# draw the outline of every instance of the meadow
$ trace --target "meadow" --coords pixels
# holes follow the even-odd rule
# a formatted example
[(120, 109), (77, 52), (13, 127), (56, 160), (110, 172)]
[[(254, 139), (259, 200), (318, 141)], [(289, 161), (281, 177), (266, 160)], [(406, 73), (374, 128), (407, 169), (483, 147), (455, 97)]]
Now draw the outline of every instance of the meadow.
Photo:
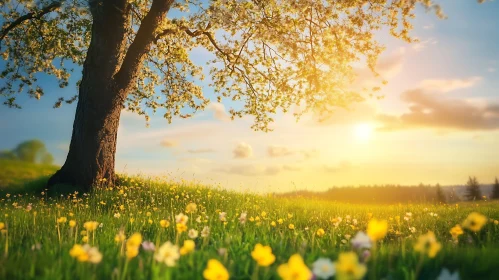
[[(499, 279), (499, 204), (493, 201), (461, 202), (454, 204), (395, 204), (391, 205), (359, 204), (320, 201), (307, 198), (286, 198), (237, 192), (165, 178), (140, 178), (121, 175), (118, 186), (110, 187), (104, 182), (92, 193), (74, 193), (54, 195), (41, 188), (43, 183), (25, 189), (20, 185), (0, 191), (0, 279), (219, 279), (384, 279)], [(1, 167), (0, 178), (16, 175)]]

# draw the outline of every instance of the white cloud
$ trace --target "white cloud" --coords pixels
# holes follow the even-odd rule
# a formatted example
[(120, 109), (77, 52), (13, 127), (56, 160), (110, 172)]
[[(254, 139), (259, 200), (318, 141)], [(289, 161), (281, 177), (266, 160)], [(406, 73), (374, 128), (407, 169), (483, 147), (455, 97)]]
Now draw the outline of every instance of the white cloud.
[(178, 144), (178, 142), (172, 139), (163, 139), (160, 143), (161, 146), (169, 148), (174, 147), (176, 147)]
[(458, 79), (430, 79), (424, 80), (420, 83), (420, 87), (426, 90), (433, 91), (443, 92), (444, 93), (460, 89), (468, 88), (473, 86), (482, 80), (482, 77), (476, 76), (471, 77)]
[(213, 115), (215, 119), (222, 121), (230, 121), (230, 118), (225, 109), (225, 106), (223, 105), (225, 104), (212, 102), (208, 105), (208, 109), (211, 111), (213, 111)]
[(294, 155), (296, 152), (284, 146), (275, 146), (273, 145), (268, 147), (267, 152), (270, 157), (280, 157)]
[(253, 155), (253, 151), (252, 147), (248, 144), (244, 142), (240, 142), (235, 148), (233, 151), (233, 154), (234, 158), (248, 158), (252, 156)]

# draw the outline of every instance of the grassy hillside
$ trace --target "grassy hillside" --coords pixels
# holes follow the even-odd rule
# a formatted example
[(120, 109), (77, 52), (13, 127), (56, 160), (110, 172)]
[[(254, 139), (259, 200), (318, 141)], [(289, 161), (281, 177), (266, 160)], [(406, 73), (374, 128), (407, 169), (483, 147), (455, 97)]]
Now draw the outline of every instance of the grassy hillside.
[[(499, 252), (499, 206), (494, 202), (464, 203), (448, 205), (416, 204), (368, 205), (337, 203), (301, 198), (281, 198), (234, 192), (185, 183), (176, 183), (160, 179), (144, 179), (124, 177), (118, 187), (110, 188), (102, 186), (92, 194), (75, 194), (64, 197), (50, 197), (44, 192), (19, 195), (4, 193), (0, 196), (0, 279), (204, 279), (227, 279), (227, 274), (233, 279), (278, 279), (288, 274), (289, 279), (309, 279), (315, 263), (321, 257), (335, 262), (334, 267), (324, 260), (321, 269), (336, 268), (336, 279), (436, 279), (443, 269), (459, 273), (461, 279), (497, 279)], [(465, 231), (454, 240), (449, 232), (457, 224), (462, 224)], [(351, 240), (368, 245), (372, 248), (356, 249)], [(265, 248), (252, 253), (258, 243), (270, 246), (272, 253)], [(480, 216), (474, 215), (464, 222), (472, 211), (486, 215), (487, 220), (481, 221)], [(367, 231), (370, 237), (362, 239), (355, 238), (358, 233)], [(421, 235), (429, 238), (417, 246)], [(425, 234), (429, 231), (434, 232), (435, 238)], [(320, 276), (325, 271), (315, 270)], [(77, 245), (90, 244), (84, 248)], [(140, 245), (142, 241), (152, 242)], [(260, 267), (253, 257), (260, 261)], [(168, 242), (175, 245), (162, 245)]]
[(50, 175), (54, 173), (58, 168), (57, 166), (28, 163), (20, 161), (4, 160), (0, 159), (0, 191), (27, 191), (33, 188), (38, 188), (44, 184)]

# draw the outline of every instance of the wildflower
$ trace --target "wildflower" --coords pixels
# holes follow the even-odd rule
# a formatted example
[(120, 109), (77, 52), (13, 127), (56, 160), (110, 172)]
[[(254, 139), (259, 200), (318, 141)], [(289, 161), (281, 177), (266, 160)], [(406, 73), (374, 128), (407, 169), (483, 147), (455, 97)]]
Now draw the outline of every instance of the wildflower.
[(281, 218), (276, 221), (280, 224), (284, 224), (282, 223), (284, 222), (282, 218)]
[(312, 278), (312, 274), (311, 272), (303, 261), (302, 257), (298, 254), (293, 254), (289, 259), (288, 263), (283, 264), (278, 267), (278, 273), (280, 277), (284, 280), (308, 280)]
[(337, 273), (336, 278), (340, 280), (345, 279), (362, 279), (366, 273), (367, 269), (366, 265), (359, 263), (358, 255), (353, 252), (340, 253), (338, 260), (335, 264), (336, 272)]
[(135, 233), (127, 240), (126, 245), (126, 255), (128, 259), (132, 259), (138, 255), (139, 251), (139, 246), (141, 245), (142, 241), (142, 235), (139, 233)]
[(252, 258), (257, 262), (259, 266), (267, 267), (268, 266), (275, 262), (275, 257), (272, 253), (272, 250), (270, 246), (264, 246), (261, 244), (256, 244), (253, 251), (251, 253)]
[(388, 224), (386, 220), (381, 220), (373, 219), (369, 221), (369, 222), (367, 230), (367, 235), (373, 240), (371, 241), (376, 241), (382, 239), (386, 236), (388, 228)]
[(116, 218), (120, 218), (121, 216), (121, 214), (119, 213), (115, 213), (114, 216)]
[(351, 241), (352, 245), (355, 249), (358, 249), (371, 248), (372, 244), (371, 242), (372, 242), (371, 238), (366, 234), (363, 232), (359, 231), (354, 237)]
[(419, 237), (417, 242), (414, 247), (414, 250), (423, 254), (428, 255), (428, 257), (433, 258), (435, 257), (437, 253), (441, 250), (441, 245), (436, 239), (435, 234), (431, 231), (427, 231), (429, 232)]
[(184, 224), (184, 226), (187, 222), (189, 218), (187, 217), (189, 216), (187, 216), (182, 213), (179, 214), (175, 216), (176, 222), (178, 224)]
[(409, 227), (409, 231), (412, 233), (415, 233), (416, 232), (416, 228), (414, 227)]
[(202, 217), (200, 216), (199, 216), (196, 218), (196, 222), (199, 223), (203, 222), (202, 221)]
[(276, 222), (274, 221), (272, 221), (271, 224), (272, 227), (276, 227)]
[(122, 243), (125, 239), (126, 238), (125, 234), (121, 231), (115, 236), (115, 239), (114, 239), (116, 243)]
[(291, 219), (293, 216), (293, 214), (289, 213), (287, 215), (288, 219)]
[(67, 218), (65, 217), (59, 217), (61, 218), (57, 218), (57, 223), (66, 223), (67, 222)]
[(472, 213), (468, 215), (468, 217), (464, 220), (462, 224), (463, 228), (465, 228), (471, 230), (471, 231), (476, 232), (480, 231), (482, 227), (486, 224), (487, 220), (485, 216), (481, 214), (476, 212), (472, 212)]
[(70, 220), (69, 222), (69, 226), (72, 228), (76, 226), (76, 221), (74, 220)]
[(181, 223), (177, 223), (176, 226), (177, 231), (178, 233), (182, 233), (186, 231), (187, 231), (187, 226), (185, 224)]
[(176, 265), (176, 261), (180, 258), (180, 255), (179, 250), (177, 245), (173, 245), (170, 241), (167, 242), (160, 246), (154, 255), (154, 259), (158, 262), (160, 262), (165, 263), (168, 267), (172, 267)]
[(321, 237), (325, 235), (325, 230), (321, 228), (319, 228), (316, 233), (317, 236)]
[(102, 255), (98, 250), (96, 247), (91, 247), (91, 246), (87, 244), (83, 245), (75, 244), (69, 252), (71, 257), (75, 258), (80, 262), (90, 262), (95, 264), (99, 263), (102, 259)]
[(226, 212), (222, 212), (220, 213), (219, 214), (219, 218), (221, 222), (225, 222), (227, 221), (226, 218), (227, 213)]
[(188, 233), (188, 237), (192, 239), (196, 239), (198, 236), (198, 231), (194, 229), (190, 229)]
[(205, 226), (201, 232), (201, 237), (205, 238), (209, 236), (210, 234), (210, 228), (207, 226)]
[(184, 255), (189, 254), (189, 253), (194, 251), (195, 249), (195, 242), (191, 240), (185, 240), (183, 245), (180, 249), (180, 255)]
[(95, 221), (84, 222), (84, 227), (87, 231), (92, 232), (90, 231), (95, 231), (99, 225), (99, 223)]
[(5, 227), (5, 223), (1, 222), (0, 223), (0, 230), (3, 230)]
[(160, 220), (160, 221), (159, 223), (162, 228), (165, 228), (169, 227), (170, 223), (169, 221), (165, 220)]
[(499, 221), (498, 220), (494, 220), (494, 225), (499, 225)]
[(193, 213), (197, 212), (197, 205), (194, 203), (189, 203), (186, 207), (186, 213)]
[(214, 259), (210, 259), (208, 262), (206, 269), (203, 272), (203, 277), (207, 280), (228, 280), (229, 278), (229, 274), (226, 268), (219, 261)]
[(88, 243), (88, 236), (84, 236), (83, 238), (82, 236), (82, 242), (87, 243)]
[(333, 276), (334, 276), (335, 272), (336, 272), (334, 264), (332, 263), (330, 259), (324, 258), (318, 258), (312, 265), (312, 270), (314, 275), (319, 279), (327, 279)]
[(453, 239), (456, 240), (458, 239), (459, 235), (462, 235), (464, 233), (462, 227), (459, 225), (457, 225), (452, 228), (451, 227), (450, 234), (451, 234)]
[(144, 241), (143, 243), (142, 241), (142, 248), (146, 251), (155, 251), (155, 246), (153, 242), (148, 241)]
[(289, 224), (288, 227), (290, 230), (294, 230), (295, 228), (294, 224)]

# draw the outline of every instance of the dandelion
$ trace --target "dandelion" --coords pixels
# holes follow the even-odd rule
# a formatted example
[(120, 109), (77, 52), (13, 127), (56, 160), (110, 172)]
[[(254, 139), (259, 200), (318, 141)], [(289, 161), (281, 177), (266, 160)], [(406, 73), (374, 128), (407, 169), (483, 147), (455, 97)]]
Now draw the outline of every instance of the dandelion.
[(182, 213), (179, 214), (175, 216), (176, 222), (178, 224), (184, 224), (184, 226), (187, 222), (189, 218), (187, 217), (189, 216), (187, 216)]
[(276, 227), (276, 222), (274, 221), (272, 221), (270, 225), (273, 227)]
[(229, 274), (227, 270), (223, 265), (222, 263), (215, 259), (210, 259), (208, 262), (206, 269), (203, 272), (203, 277), (207, 280), (228, 280), (229, 278)]
[(319, 279), (327, 279), (335, 275), (336, 270), (334, 265), (330, 259), (324, 258), (318, 258), (312, 265), (312, 270), (314, 275)]
[(76, 226), (76, 221), (74, 220), (70, 220), (69, 222), (69, 226), (72, 228)]
[(57, 218), (57, 223), (59, 224), (63, 224), (67, 222), (67, 218), (65, 217), (61, 217)]
[(179, 234), (184, 232), (188, 230), (186, 229), (188, 229), (186, 225), (182, 223), (177, 223), (176, 225), (176, 229)]
[(201, 232), (201, 237), (205, 238), (209, 236), (210, 234), (210, 228), (207, 226), (205, 226)]
[(159, 247), (157, 251), (155, 252), (154, 257), (154, 258), (157, 262), (164, 263), (169, 267), (173, 267), (175, 266), (177, 261), (180, 257), (180, 255), (179, 250), (177, 245), (173, 245), (172, 243), (168, 241)]
[(336, 278), (340, 280), (345, 279), (362, 279), (367, 272), (367, 268), (364, 264), (360, 263), (357, 255), (353, 252), (340, 253), (338, 260), (335, 264), (336, 272), (337, 273)]
[(114, 239), (116, 243), (120, 243), (124, 242), (126, 237), (124, 233), (121, 230), (117, 235), (116, 233), (115, 239)]
[(135, 233), (127, 240), (126, 245), (126, 255), (129, 260), (134, 258), (138, 255), (139, 251), (139, 248), (142, 242), (142, 235), (139, 233)]
[(288, 227), (290, 230), (294, 230), (295, 228), (294, 224), (289, 224)]
[(272, 253), (272, 250), (270, 246), (264, 246), (261, 244), (256, 244), (253, 251), (251, 253), (252, 258), (257, 262), (259, 266), (266, 267), (270, 265), (275, 262), (275, 257)]
[(476, 232), (480, 231), (487, 221), (487, 218), (483, 215), (479, 213), (475, 212), (473, 212), (468, 215), (468, 217), (463, 221), (462, 226), (463, 228), (468, 229), (474, 232)]
[(95, 231), (99, 225), (99, 223), (95, 221), (89, 221), (84, 223), (84, 228), (89, 232)]
[(281, 218), (277, 220), (278, 224), (283, 224), (283, 222), (284, 222), (282, 218)]
[(96, 247), (91, 247), (91, 246), (87, 244), (83, 245), (75, 244), (69, 252), (71, 257), (75, 258), (80, 262), (88, 262), (96, 264), (102, 261), (102, 255)]
[(160, 221), (159, 223), (162, 228), (166, 228), (170, 226), (170, 222), (166, 220), (160, 220)]
[(372, 240), (371, 239), (368, 235), (363, 232), (359, 231), (354, 237), (351, 241), (352, 246), (356, 249), (362, 249), (367, 248), (367, 249), (371, 248), (372, 244)]
[(457, 240), (459, 236), (463, 234), (464, 232), (461, 226), (459, 225), (455, 225), (457, 226), (452, 227), (450, 231), (450, 235), (451, 234), (453, 239), (456, 240)]
[(324, 236), (325, 234), (325, 230), (321, 228), (319, 228), (316, 233), (317, 236), (320, 237)]
[(386, 236), (388, 228), (388, 224), (386, 220), (381, 220), (373, 219), (369, 221), (369, 222), (367, 230), (367, 234), (374, 242), (378, 240), (382, 239)]
[(183, 245), (180, 249), (180, 255), (186, 255), (194, 251), (195, 249), (195, 242), (191, 240), (185, 240)]
[(311, 279), (313, 275), (309, 269), (303, 261), (302, 257), (298, 254), (294, 254), (289, 258), (288, 263), (283, 264), (279, 266), (277, 271), (280, 277), (284, 280), (307, 280)]
[(5, 228), (5, 223), (1, 222), (0, 223), (0, 230), (6, 229)]
[(189, 203), (186, 207), (186, 213), (193, 213), (197, 212), (197, 205), (194, 203)]
[(188, 237), (192, 239), (196, 239), (198, 236), (198, 231), (194, 229), (190, 229), (188, 233)]
[(437, 253), (441, 250), (441, 245), (436, 239), (435, 234), (431, 231), (427, 231), (429, 232), (419, 237), (417, 242), (414, 247), (414, 250), (423, 254), (428, 255), (428, 257), (433, 258), (435, 257)]

